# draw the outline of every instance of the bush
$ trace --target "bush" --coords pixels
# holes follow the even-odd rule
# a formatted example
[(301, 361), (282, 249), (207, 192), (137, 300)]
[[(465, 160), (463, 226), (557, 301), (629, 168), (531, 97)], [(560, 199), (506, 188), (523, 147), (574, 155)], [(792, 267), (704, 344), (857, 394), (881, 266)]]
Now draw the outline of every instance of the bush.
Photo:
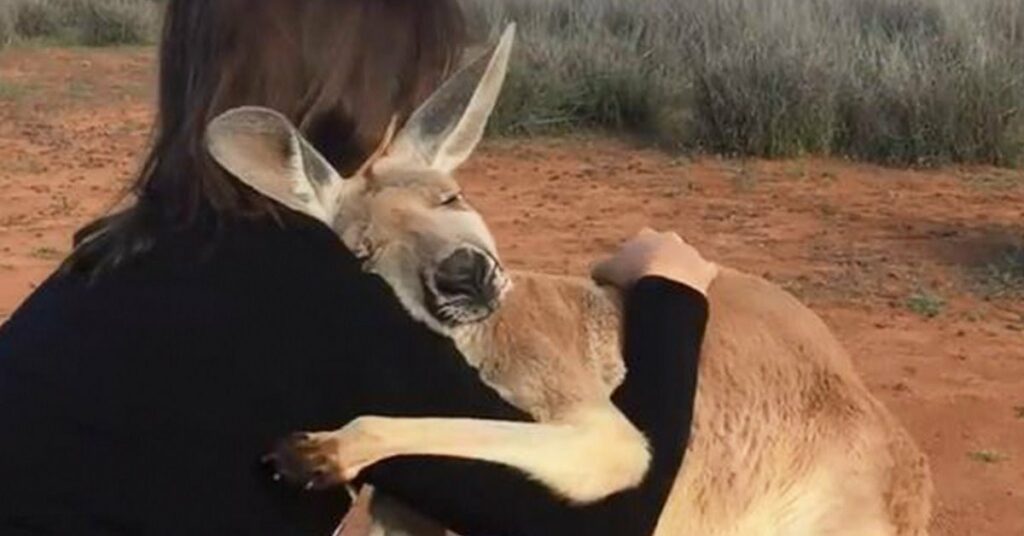
[(157, 31), (158, 19), (155, 4), (150, 0), (106, 0), (76, 1), (72, 0), (68, 14), (78, 30), (78, 41), (82, 44), (90, 46), (99, 46), (123, 44), (140, 44), (150, 42)]
[(565, 0), (560, 2), (514, 1), (502, 4), (482, 1), (468, 6), (473, 27), (484, 21), (493, 26), (507, 17), (520, 22), (520, 45), (510, 72), (508, 85), (493, 124), (498, 131), (512, 133), (529, 133), (569, 129), (581, 126), (605, 126), (642, 131), (650, 124), (659, 121), (658, 113), (663, 107), (663, 100), (669, 98), (660, 85), (661, 77), (658, 67), (649, 62), (635, 60), (641, 54), (644, 28), (635, 24), (639, 19), (629, 14), (630, 4), (609, 6), (605, 9), (586, 9), (588, 3), (580, 0)]
[(1022, 245), (1010, 246), (997, 253), (994, 259), (984, 265), (978, 272), (978, 280), (983, 296), (990, 298), (1015, 298), (1024, 297), (1024, 242)]
[(30, 39), (48, 37), (55, 37), (64, 32), (67, 23), (65, 16), (63, 5), (51, 0), (11, 0), (11, 8), (14, 12), (16, 21), (15, 28), (18, 36)]
[(784, 156), (809, 152), (846, 155), (889, 163), (983, 162), (1005, 165), (1020, 162), (1024, 148), (1024, 2), (1017, 0), (719, 0), (465, 0), (473, 28), (492, 33), (510, 19), (520, 23), (520, 43), (494, 126), (498, 132), (526, 133), (596, 126), (631, 130), (679, 146), (755, 156)]
[(16, 36), (15, 27), (15, 13), (11, 4), (5, 3), (0, 5), (0, 49), (4, 48), (12, 42)]
[(28, 39), (39, 39), (54, 40), (62, 43), (95, 46), (148, 43), (152, 41), (158, 29), (159, 2), (152, 0), (3, 0), (14, 21), (14, 29), (17, 36)]

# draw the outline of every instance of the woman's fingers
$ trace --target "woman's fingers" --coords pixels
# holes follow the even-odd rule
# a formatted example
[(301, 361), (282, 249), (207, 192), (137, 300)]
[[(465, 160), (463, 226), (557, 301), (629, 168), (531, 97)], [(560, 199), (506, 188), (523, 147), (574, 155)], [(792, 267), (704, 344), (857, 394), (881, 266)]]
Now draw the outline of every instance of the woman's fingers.
[(599, 283), (627, 289), (644, 276), (655, 275), (671, 279), (704, 292), (717, 274), (718, 269), (716, 265), (704, 259), (696, 249), (684, 241), (676, 232), (659, 232), (646, 227), (625, 243), (614, 255), (596, 264), (592, 271), (593, 278)]

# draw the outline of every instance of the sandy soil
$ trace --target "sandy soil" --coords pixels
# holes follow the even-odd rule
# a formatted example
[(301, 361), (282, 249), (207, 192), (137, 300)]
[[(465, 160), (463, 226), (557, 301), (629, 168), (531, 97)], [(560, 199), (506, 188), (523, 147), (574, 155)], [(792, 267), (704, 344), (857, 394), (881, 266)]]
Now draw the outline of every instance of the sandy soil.
[[(1018, 298), (988, 296), (992, 282), (976, 275), (1004, 251), (1024, 242), (1024, 173), (977, 167), (922, 171), (890, 169), (835, 160), (805, 159), (776, 162), (679, 158), (605, 139), (494, 141), (461, 174), (468, 193), (489, 219), (509, 264), (554, 272), (584, 273), (589, 263), (644, 225), (676, 230), (717, 260), (764, 276), (788, 288), (823, 315), (851, 351), (869, 386), (906, 424), (930, 456), (938, 491), (934, 535), (1024, 536), (1024, 303)], [(112, 204), (136, 166), (147, 137), (153, 69), (149, 50), (33, 50), (0, 52), (0, 323), (67, 253), (71, 231)]]

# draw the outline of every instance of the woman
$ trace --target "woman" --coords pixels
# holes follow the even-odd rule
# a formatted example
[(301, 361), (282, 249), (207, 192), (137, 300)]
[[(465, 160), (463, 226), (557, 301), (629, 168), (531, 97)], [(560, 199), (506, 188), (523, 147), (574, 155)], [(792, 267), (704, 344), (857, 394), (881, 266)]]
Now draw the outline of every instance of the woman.
[[(159, 111), (154, 144), (134, 189), (139, 201), (132, 209), (89, 225), (78, 234), (78, 247), (61, 271), (44, 283), (0, 330), (0, 524), (1, 534), (328, 534), (349, 506), (345, 493), (307, 493), (274, 483), (257, 462), (276, 440), (295, 430), (332, 429), (361, 414), (459, 416), (505, 419), (526, 418), (482, 384), (451, 344), (410, 319), (381, 280), (361, 273), (358, 262), (328, 230), (245, 189), (215, 166), (203, 150), (202, 134), (209, 119), (236, 105), (263, 105), (284, 112), (341, 172), (357, 168), (379, 139), (393, 113), (404, 119), (450, 72), (463, 44), (463, 23), (455, 0), (170, 0), (161, 49)], [(681, 461), (692, 412), (697, 358), (708, 311), (703, 293), (716, 269), (674, 236), (645, 232), (598, 269), (596, 276), (627, 291), (625, 357), (631, 373), (614, 399), (650, 440), (654, 454), (650, 475), (640, 487), (586, 507), (573, 508), (511, 470), (475, 462), (412, 458), (385, 462), (365, 473), (369, 483), (463, 533), (650, 535)]]

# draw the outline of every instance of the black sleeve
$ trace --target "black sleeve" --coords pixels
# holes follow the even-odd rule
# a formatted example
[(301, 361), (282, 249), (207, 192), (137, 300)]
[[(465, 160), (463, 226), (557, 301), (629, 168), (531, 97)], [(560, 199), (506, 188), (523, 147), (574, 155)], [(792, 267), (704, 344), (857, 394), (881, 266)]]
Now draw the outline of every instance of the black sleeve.
[[(629, 373), (612, 398), (630, 420), (648, 437), (654, 455), (649, 472), (642, 485), (588, 506), (572, 506), (510, 468), (474, 461), (412, 457), (389, 460), (370, 469), (364, 477), (384, 492), (408, 504), (464, 535), (582, 535), (647, 536), (652, 534), (683, 459), (689, 437), (697, 380), (698, 360), (708, 316), (708, 301), (697, 291), (662, 278), (648, 277), (639, 281), (626, 299), (624, 357)], [(467, 393), (466, 397), (479, 397), (481, 393)]]

